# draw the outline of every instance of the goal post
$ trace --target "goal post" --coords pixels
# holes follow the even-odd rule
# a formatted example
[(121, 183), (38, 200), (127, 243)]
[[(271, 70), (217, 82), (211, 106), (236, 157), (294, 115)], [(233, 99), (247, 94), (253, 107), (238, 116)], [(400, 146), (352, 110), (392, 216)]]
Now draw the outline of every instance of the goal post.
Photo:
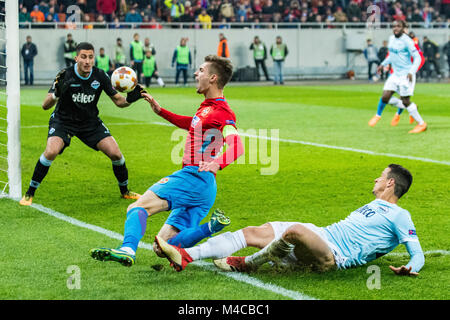
[(6, 49), (6, 55), (4, 60), (7, 64), (3, 67), (6, 72), (6, 104), (7, 114), (6, 118), (7, 128), (6, 132), (7, 136), (7, 185), (2, 192), (12, 198), (21, 198), (21, 153), (20, 130), (20, 69), (19, 32), (18, 11), (19, 9), (17, 0), (3, 0), (5, 8), (3, 24)]

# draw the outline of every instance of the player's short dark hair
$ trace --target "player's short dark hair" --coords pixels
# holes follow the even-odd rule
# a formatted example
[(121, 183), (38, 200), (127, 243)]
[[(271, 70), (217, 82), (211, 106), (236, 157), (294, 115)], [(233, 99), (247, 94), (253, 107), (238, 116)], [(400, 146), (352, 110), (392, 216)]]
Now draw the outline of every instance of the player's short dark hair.
[(90, 50), (95, 51), (94, 48), (94, 46), (90, 43), (86, 42), (82, 42), (78, 44), (76, 48), (77, 56), (81, 50)]
[(409, 170), (408, 170), (400, 165), (396, 164), (390, 164), (388, 167), (391, 169), (387, 175), (388, 179), (392, 178), (395, 180), (395, 184), (394, 193), (398, 198), (401, 198), (409, 189), (412, 183), (413, 178), (412, 175)]
[(232, 76), (233, 72), (233, 66), (230, 60), (226, 58), (220, 57), (216, 55), (209, 55), (205, 57), (204, 61), (210, 63), (210, 67), (209, 70), (210, 74), (216, 74), (218, 77), (217, 85), (219, 89), (223, 89), (230, 80)]

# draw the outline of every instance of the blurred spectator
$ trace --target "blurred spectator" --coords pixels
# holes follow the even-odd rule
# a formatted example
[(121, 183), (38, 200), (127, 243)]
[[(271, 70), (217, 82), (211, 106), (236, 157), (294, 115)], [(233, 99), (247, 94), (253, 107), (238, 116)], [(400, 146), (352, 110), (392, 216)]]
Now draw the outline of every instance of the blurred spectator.
[(402, 4), (400, 2), (396, 2), (394, 5), (394, 11), (393, 16), (392, 14), (394, 20), (401, 20), (405, 21), (406, 19), (406, 18), (403, 12), (402, 8)]
[[(252, 5), (252, 9), (253, 13), (257, 14), (261, 14), (262, 12), (262, 5), (260, 0), (254, 0)], [(279, 0), (279, 3), (283, 4), (283, 0)]]
[(271, 81), (270, 80), (266, 66), (265, 61), (267, 57), (267, 50), (266, 45), (262, 42), (258, 36), (255, 36), (252, 44), (251, 44), (249, 49), (254, 51), (253, 52), (253, 56), (258, 75), (258, 81), (260, 76), (259, 69), (260, 66), (264, 74), (267, 81)]
[(116, 0), (97, 0), (96, 6), (97, 12), (98, 13), (104, 16), (105, 21), (110, 22), (113, 20), (113, 16), (117, 6)]
[(144, 47), (142, 43), (139, 39), (139, 35), (140, 34), (136, 33), (133, 36), (133, 40), (130, 44), (130, 60), (132, 68), (135, 70), (138, 78), (138, 83), (141, 83), (142, 65), (144, 57)]
[(426, 79), (430, 79), (428, 78), (432, 75), (431, 65), (433, 65), (435, 71), (436, 71), (438, 78), (441, 78), (441, 74), (439, 66), (439, 57), (440, 59), (439, 49), (438, 45), (434, 42), (430, 40), (426, 35), (424, 38), (423, 44), (422, 44), (425, 61), (423, 68), (426, 73)]
[[(207, 13), (210, 15), (213, 22), (217, 22), (219, 21), (220, 13), (220, 0), (212, 0), (212, 1), (211, 5), (207, 8)], [(185, 2), (185, 6), (186, 7), (186, 4)], [(185, 10), (187, 9), (185, 8)]]
[(24, 6), (23, 6), (20, 11), (19, 16), (19, 23), (31, 22), (32, 20), (29, 13), (28, 12), (27, 8)]
[(75, 63), (76, 49), (77, 44), (73, 39), (72, 34), (68, 33), (70, 34), (67, 34), (66, 40), (64, 44), (64, 56), (66, 67), (68, 67), (74, 64)]
[(219, 33), (219, 43), (217, 53), (218, 56), (221, 57), (229, 58), (230, 56), (229, 48), (227, 40), (223, 33)]
[(337, 11), (334, 14), (334, 16), (336, 20), (336, 22), (348, 22), (348, 19), (346, 13), (343, 11), (341, 7), (337, 7)]
[(448, 76), (450, 79), (450, 35), (449, 38), (448, 42), (444, 45), (443, 49), (443, 53), (445, 56), (447, 60), (448, 68)]
[(114, 69), (114, 67), (109, 56), (105, 53), (105, 50), (102, 46), (99, 50), (99, 54), (95, 57), (95, 66), (98, 68), (102, 70), (110, 76), (111, 76), (112, 72)]
[(118, 68), (122, 66), (126, 65), (126, 59), (125, 50), (122, 43), (122, 39), (121, 38), (117, 38), (116, 40), (116, 44), (114, 50), (114, 60), (115, 68)]
[(359, 22), (361, 17), (361, 8), (359, 7), (358, 0), (351, 0), (351, 1), (347, 8), (347, 17), (350, 22)]
[(130, 23), (138, 23), (142, 22), (142, 16), (138, 13), (134, 7), (133, 6), (127, 14), (126, 14), (125, 18), (125, 22)]
[(162, 25), (159, 23), (157, 21), (155, 17), (152, 17), (150, 21), (151, 25), (151, 29), (162, 29)]
[(184, 6), (185, 8), (184, 14), (180, 17), (180, 22), (194, 22), (195, 20), (195, 14), (194, 9), (191, 5), (191, 3), (190, 1), (186, 1)]
[[(45, 16), (43, 12), (41, 11), (40, 10), (38, 5), (36, 5), (33, 7), (33, 11), (30, 14), (31, 19), (36, 22), (44, 22), (45, 20)], [(33, 20), (34, 19), (36, 20)]]
[(273, 4), (273, 1), (271, 0), (266, 0), (262, 8), (262, 14), (268, 14), (272, 15), (276, 12), (276, 8)]
[(93, 29), (93, 25), (90, 17), (89, 14), (84, 14), (83, 17), (83, 29)]
[(367, 39), (367, 45), (363, 52), (365, 57), (368, 62), (368, 77), (369, 81), (372, 80), (372, 75), (373, 77), (372, 71), (372, 67), (375, 63), (376, 68), (380, 63), (378, 56), (378, 50), (373, 44), (371, 39)]
[(202, 13), (198, 15), (198, 19), (201, 24), (203, 29), (211, 29), (212, 27), (212, 20), (210, 16), (207, 13), (206, 9), (203, 8), (201, 12)]
[(26, 43), (22, 46), (21, 53), (23, 59), (24, 73), (25, 85), (33, 85), (34, 79), (34, 72), (33, 68), (34, 64), (34, 58), (38, 53), (38, 51), (36, 45), (32, 42), (32, 38), (28, 35), (26, 38)]
[(226, 19), (227, 22), (229, 22), (232, 20), (230, 19), (234, 17), (234, 10), (233, 5), (228, 1), (230, 0), (223, 0), (223, 2), (221, 6), (220, 7), (220, 13), (222, 17)]
[[(46, 19), (47, 23), (48, 21), (53, 22), (60, 22), (58, 15), (55, 11), (55, 7), (49, 7), (48, 14), (47, 12)], [(52, 16), (52, 19), (50, 20), (47, 18), (49, 14), (50, 15)]]
[[(381, 48), (379, 49), (378, 54), (378, 58), (381, 64), (384, 60), (387, 56), (388, 52), (388, 41), (384, 40), (382, 44), (383, 44)], [(380, 75), (382, 80), (384, 80), (384, 78), (388, 79), (389, 74), (386, 70), (385, 72), (385, 68), (381, 68), (381, 73)]]
[(424, 22), (424, 20), (420, 12), (420, 10), (419, 8), (415, 8), (413, 12), (410, 19), (408, 20), (407, 18), (407, 21), (412, 22)]
[(96, 21), (95, 21), (96, 23), (94, 27), (96, 29), (102, 29), (106, 28), (106, 22), (103, 15), (99, 14), (97, 17)]
[(286, 45), (282, 41), (281, 35), (276, 37), (276, 42), (275, 44), (271, 46), (270, 53), (272, 57), (274, 64), (274, 84), (284, 84), (283, 73), (283, 64), (287, 55), (288, 55), (288, 49)]
[(148, 37), (147, 36), (144, 40), (144, 52), (149, 51), (151, 51), (152, 55), (152, 56), (156, 55), (156, 52), (154, 44), (150, 42), (150, 38)]
[(178, 22), (181, 15), (182, 16), (184, 13), (184, 7), (182, 3), (178, 3), (178, 0), (165, 0), (164, 2), (168, 9), (169, 7), (170, 11), (170, 17), (172, 22)]
[(150, 86), (152, 78), (156, 78), (158, 83), (160, 87), (164, 87), (165, 85), (161, 77), (159, 76), (156, 62), (155, 58), (152, 54), (151, 51), (146, 51), (143, 63), (143, 73), (145, 82), (145, 86), (148, 87)]
[[(297, 18), (297, 22), (301, 15), (301, 14), (299, 2), (296, 0), (292, 0), (290, 3), (289, 7), (285, 8), (284, 12), (284, 16), (287, 17), (287, 16), (291, 16), (290, 18), (291, 20)], [(288, 21), (291, 22), (293, 21)]]
[(434, 15), (434, 10), (431, 6), (430, 8), (429, 2), (424, 2), (424, 6), (422, 10), (422, 14), (423, 20), (428, 28), (433, 19)]
[(178, 85), (179, 81), (179, 77), (180, 73), (183, 73), (183, 84), (186, 85), (187, 83), (187, 73), (192, 64), (192, 59), (190, 50), (187, 44), (188, 38), (181, 38), (179, 46), (177, 46), (173, 54), (172, 61), (172, 67), (176, 66), (175, 84)]

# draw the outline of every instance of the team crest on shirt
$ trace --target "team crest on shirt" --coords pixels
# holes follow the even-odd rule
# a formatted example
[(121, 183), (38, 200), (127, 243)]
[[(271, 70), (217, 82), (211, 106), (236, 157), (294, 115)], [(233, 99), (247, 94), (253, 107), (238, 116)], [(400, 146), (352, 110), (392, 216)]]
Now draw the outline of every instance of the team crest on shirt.
[(53, 128), (50, 128), (49, 133), (50, 135), (54, 133), (55, 132), (55, 128), (51, 127)]
[(205, 116), (210, 112), (211, 108), (210, 107), (206, 107), (208, 108), (203, 109), (201, 113), (201, 116), (205, 117), (203, 116)]
[(96, 80), (95, 80), (91, 83), (91, 87), (96, 90), (100, 85), (100, 83)]
[(157, 182), (160, 184), (164, 184), (168, 182), (169, 180), (169, 178), (167, 177), (163, 178)]
[(411, 228), (408, 232), (409, 235), (413, 235), (416, 236), (417, 234), (416, 235), (416, 230), (412, 229)]

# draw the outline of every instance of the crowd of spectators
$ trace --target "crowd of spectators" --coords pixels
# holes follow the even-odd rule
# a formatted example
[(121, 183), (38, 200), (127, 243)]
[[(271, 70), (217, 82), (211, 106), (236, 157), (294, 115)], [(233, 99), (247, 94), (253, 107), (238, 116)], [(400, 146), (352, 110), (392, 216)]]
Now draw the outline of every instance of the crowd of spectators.
[[(82, 22), (86, 28), (102, 27), (117, 28), (127, 27), (127, 23), (136, 25), (143, 23), (140, 27), (161, 28), (160, 22), (190, 22), (198, 28), (212, 28), (212, 23), (220, 23), (224, 28), (234, 22), (251, 23), (272, 22), (276, 23), (289, 22), (299, 23), (312, 22), (326, 23), (339, 22), (365, 22), (376, 13), (379, 22), (390, 22), (396, 20), (403, 20), (413, 23), (440, 23), (444, 26), (450, 22), (450, 0), (327, 0), (19, 0), (19, 22), (64, 22), (72, 15), (76, 13), (80, 20), (71, 22)], [(145, 23), (153, 23), (150, 27)]]

